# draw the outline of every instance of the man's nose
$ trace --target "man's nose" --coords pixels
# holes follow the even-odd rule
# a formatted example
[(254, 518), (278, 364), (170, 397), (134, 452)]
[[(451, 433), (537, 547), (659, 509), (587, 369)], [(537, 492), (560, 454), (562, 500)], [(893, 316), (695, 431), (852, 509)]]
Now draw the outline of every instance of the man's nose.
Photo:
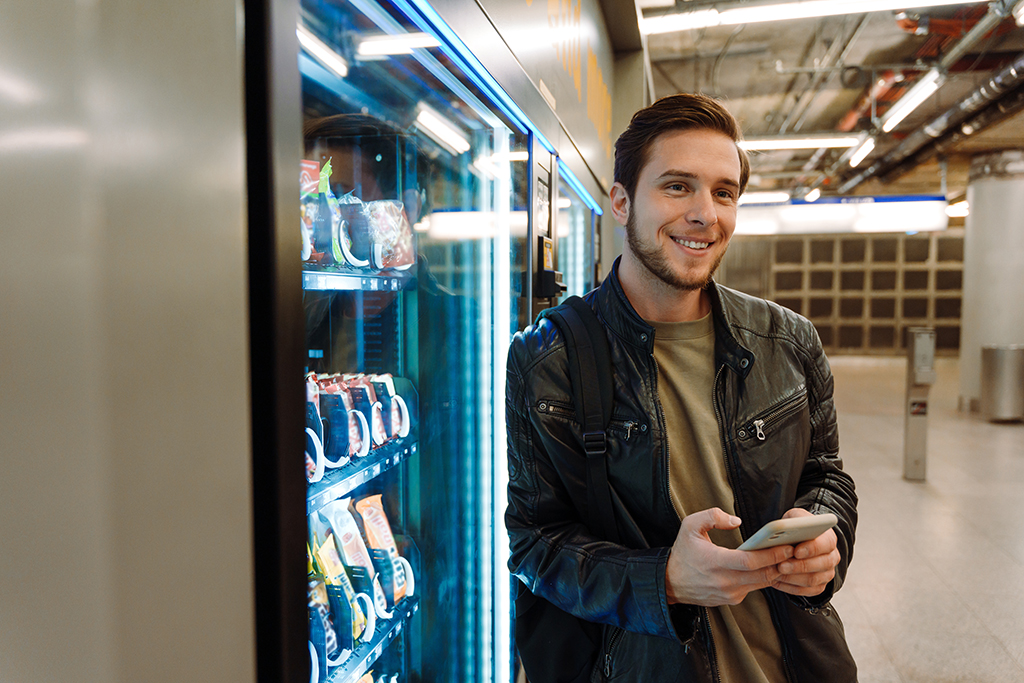
[(688, 207), (685, 217), (688, 222), (705, 227), (713, 225), (717, 220), (717, 213), (715, 204), (710, 192), (704, 191), (694, 193), (692, 200)]

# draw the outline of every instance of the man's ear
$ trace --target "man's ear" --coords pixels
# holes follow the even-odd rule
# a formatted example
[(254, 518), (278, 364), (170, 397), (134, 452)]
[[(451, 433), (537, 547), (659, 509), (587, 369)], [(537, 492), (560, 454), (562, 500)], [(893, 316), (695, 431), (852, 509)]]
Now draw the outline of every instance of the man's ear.
[(610, 190), (611, 210), (612, 214), (618, 223), (623, 226), (627, 225), (631, 204), (627, 191), (621, 183), (615, 182)]

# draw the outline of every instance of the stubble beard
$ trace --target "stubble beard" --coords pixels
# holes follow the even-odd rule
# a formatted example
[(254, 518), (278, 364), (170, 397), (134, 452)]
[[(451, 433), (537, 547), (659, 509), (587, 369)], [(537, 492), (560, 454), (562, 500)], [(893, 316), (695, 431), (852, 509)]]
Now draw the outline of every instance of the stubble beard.
[(645, 268), (654, 276), (671, 287), (680, 291), (703, 290), (710, 286), (714, 275), (726, 252), (720, 253), (711, 266), (706, 277), (693, 276), (688, 278), (673, 269), (663, 250), (653, 246), (646, 245), (639, 237), (635, 222), (635, 214), (631, 209), (626, 224), (626, 239), (631, 251)]

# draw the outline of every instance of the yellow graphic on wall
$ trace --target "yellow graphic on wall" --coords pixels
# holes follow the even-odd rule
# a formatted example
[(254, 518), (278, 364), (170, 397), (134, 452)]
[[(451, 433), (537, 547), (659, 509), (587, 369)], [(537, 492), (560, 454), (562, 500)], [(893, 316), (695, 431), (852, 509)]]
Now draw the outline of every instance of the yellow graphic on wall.
[(564, 69), (571, 75), (577, 94), (577, 100), (582, 103), (582, 84), (581, 29), (581, 20), (582, 0), (548, 0), (548, 25), (555, 37), (554, 46), (558, 57)]
[(602, 72), (597, 63), (597, 56), (587, 44), (587, 116), (596, 128), (599, 140), (607, 155), (611, 155), (612, 143), (611, 139), (612, 119), (612, 102), (610, 93)]

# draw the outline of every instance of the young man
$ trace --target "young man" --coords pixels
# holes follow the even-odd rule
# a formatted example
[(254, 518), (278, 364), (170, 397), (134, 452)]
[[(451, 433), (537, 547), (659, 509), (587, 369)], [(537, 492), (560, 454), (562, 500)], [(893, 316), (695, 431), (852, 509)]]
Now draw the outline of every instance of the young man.
[[(830, 598), (842, 584), (853, 550), (857, 495), (840, 459), (830, 370), (814, 328), (805, 319), (781, 307), (716, 285), (712, 278), (734, 232), (738, 201), (750, 173), (736, 121), (716, 100), (698, 95), (675, 95), (638, 112), (616, 144), (612, 215), (627, 228), (627, 244), (603, 284), (585, 298), (605, 326), (612, 359), (615, 391), (606, 458), (619, 544), (607, 541), (605, 530), (587, 528), (585, 456), (580, 425), (576, 422), (563, 338), (546, 319), (516, 336), (508, 358), (507, 411), (510, 483), (506, 523), (511, 539), (510, 568), (527, 590), (583, 621), (601, 625), (596, 657), (573, 681), (856, 682), (856, 669)], [(834, 512), (840, 523), (810, 542), (755, 551), (735, 549), (769, 520)], [(520, 650), (530, 680), (549, 680), (544, 671), (529, 668), (539, 657)]]

